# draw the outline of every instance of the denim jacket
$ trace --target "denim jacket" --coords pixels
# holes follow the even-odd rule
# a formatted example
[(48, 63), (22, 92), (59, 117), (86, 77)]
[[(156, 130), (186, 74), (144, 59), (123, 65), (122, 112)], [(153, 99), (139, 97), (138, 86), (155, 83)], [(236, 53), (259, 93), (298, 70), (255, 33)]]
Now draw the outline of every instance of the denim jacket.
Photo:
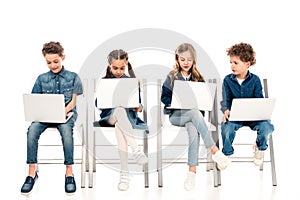
[[(149, 129), (146, 123), (139, 118), (137, 112), (132, 109), (126, 109), (127, 115), (129, 120), (132, 125), (133, 129), (139, 129), (146, 130), (148, 134), (149, 133)], [(103, 127), (112, 127), (115, 125), (110, 125), (108, 122), (109, 119), (113, 111), (113, 108), (108, 108), (110, 109), (102, 109), (100, 115), (99, 125)], [(131, 78), (124, 74), (121, 78)], [(141, 98), (139, 94), (139, 101), (141, 104)], [(95, 104), (97, 105), (97, 100), (96, 98)], [(115, 78), (112, 74), (111, 78)], [(105, 95), (104, 93), (103, 95)]]
[(259, 77), (256, 75), (248, 71), (248, 73), (245, 79), (240, 86), (237, 79), (235, 75), (234, 74), (230, 74), (225, 77), (223, 81), (222, 90), (222, 91), (221, 112), (232, 109), (231, 108), (233, 98), (264, 98), (262, 85)]
[[(72, 99), (72, 95), (75, 94), (79, 95), (83, 93), (82, 84), (80, 79), (78, 75), (74, 72), (69, 71), (64, 69), (64, 67), (62, 67), (62, 69), (59, 73), (55, 74), (50, 70), (47, 72), (39, 75), (35, 82), (35, 83), (32, 89), (32, 93), (51, 94), (64, 94), (65, 104), (66, 106)], [(75, 106), (72, 111), (77, 117), (76, 107), (77, 106)]]

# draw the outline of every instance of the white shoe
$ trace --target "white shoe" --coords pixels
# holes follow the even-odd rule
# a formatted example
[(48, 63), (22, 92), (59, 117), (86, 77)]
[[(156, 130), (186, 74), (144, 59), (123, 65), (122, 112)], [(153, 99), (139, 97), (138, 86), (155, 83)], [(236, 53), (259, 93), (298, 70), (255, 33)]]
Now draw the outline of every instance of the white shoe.
[(253, 146), (253, 153), (254, 153), (253, 157), (253, 161), (256, 166), (261, 166), (263, 164), (264, 152), (265, 151), (262, 151), (258, 150), (257, 146), (255, 143)]
[(188, 191), (190, 191), (194, 189), (195, 185), (195, 181), (196, 173), (194, 172), (189, 171), (186, 178), (184, 182), (184, 188)]
[(142, 165), (146, 164), (148, 161), (148, 159), (140, 147), (137, 147), (133, 152), (133, 157), (137, 164)]
[(230, 158), (229, 157), (229, 156), (224, 155), (221, 150), (219, 150), (214, 154), (213, 153), (212, 158), (217, 164), (217, 166), (219, 170), (224, 170), (231, 162)]
[(121, 171), (120, 174), (120, 180), (118, 185), (118, 189), (121, 191), (126, 191), (129, 187), (129, 173), (127, 172)]

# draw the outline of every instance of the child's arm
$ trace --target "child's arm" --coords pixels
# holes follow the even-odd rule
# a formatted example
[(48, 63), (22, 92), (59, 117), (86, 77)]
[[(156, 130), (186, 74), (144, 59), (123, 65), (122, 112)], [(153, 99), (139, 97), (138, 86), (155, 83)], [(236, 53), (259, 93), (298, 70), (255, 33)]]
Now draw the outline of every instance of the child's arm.
[(138, 108), (134, 109), (133, 110), (133, 111), (138, 112), (142, 112), (143, 108), (144, 107), (140, 104)]
[(65, 111), (66, 115), (75, 107), (76, 103), (76, 98), (77, 94), (73, 94), (72, 96), (72, 100), (69, 102), (65, 108)]
[(229, 86), (227, 82), (227, 79), (225, 78), (222, 85), (222, 97), (221, 106), (221, 110), (224, 114), (222, 118), (222, 122), (226, 123), (225, 122), (229, 119), (230, 114), (230, 110), (233, 97), (230, 94), (229, 90)]
[(224, 110), (224, 114), (222, 118), (222, 122), (226, 123), (225, 122), (229, 119), (230, 114), (230, 110), (226, 110), (225, 112)]

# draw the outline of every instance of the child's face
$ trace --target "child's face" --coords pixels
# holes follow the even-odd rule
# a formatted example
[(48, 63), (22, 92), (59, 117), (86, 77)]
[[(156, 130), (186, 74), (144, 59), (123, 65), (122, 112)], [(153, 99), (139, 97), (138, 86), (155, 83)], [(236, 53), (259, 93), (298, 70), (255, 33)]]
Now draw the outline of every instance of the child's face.
[(124, 60), (114, 60), (110, 66), (112, 74), (117, 78), (118, 78), (122, 77), (125, 72), (126, 66), (127, 64), (126, 59), (122, 59)]
[(54, 73), (59, 73), (62, 69), (62, 61), (64, 60), (65, 56), (60, 57), (58, 54), (46, 54), (45, 57), (46, 62), (49, 69)]
[(248, 68), (250, 67), (250, 62), (245, 62), (241, 61), (239, 57), (237, 56), (230, 56), (230, 60), (231, 68), (233, 74), (236, 75), (237, 78), (241, 79), (245, 79), (248, 72)]
[(183, 73), (187, 74), (187, 76), (190, 72), (189, 71), (191, 68), (193, 64), (193, 60), (194, 61), (192, 56), (190, 52), (188, 51), (178, 54), (178, 61)]

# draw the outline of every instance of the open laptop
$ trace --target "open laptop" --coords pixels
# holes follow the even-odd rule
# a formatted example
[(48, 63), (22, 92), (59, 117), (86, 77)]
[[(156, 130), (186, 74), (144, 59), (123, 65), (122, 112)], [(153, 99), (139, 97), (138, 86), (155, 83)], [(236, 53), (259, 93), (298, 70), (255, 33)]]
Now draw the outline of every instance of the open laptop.
[(237, 99), (233, 99), (229, 118), (229, 121), (251, 121), (266, 120), (270, 120), (272, 115), (273, 110), (275, 105), (275, 98), (235, 98)]
[(65, 115), (65, 108), (64, 95), (62, 94), (23, 94), (24, 111), (25, 115), (25, 120), (28, 121), (34, 121), (52, 123), (65, 123), (72, 117), (73, 113), (73, 112), (68, 113), (68, 116)]
[(139, 88), (138, 79), (134, 78), (109, 78), (105, 79), (100, 79), (98, 82), (96, 90), (97, 106), (97, 108), (102, 109), (120, 107), (131, 108), (135, 108), (139, 107)]
[(172, 96), (171, 106), (166, 108), (173, 109), (196, 109), (206, 111), (211, 111), (213, 107), (214, 98), (216, 89), (216, 84), (203, 82), (197, 82), (187, 81), (175, 80), (174, 83), (173, 91)]

